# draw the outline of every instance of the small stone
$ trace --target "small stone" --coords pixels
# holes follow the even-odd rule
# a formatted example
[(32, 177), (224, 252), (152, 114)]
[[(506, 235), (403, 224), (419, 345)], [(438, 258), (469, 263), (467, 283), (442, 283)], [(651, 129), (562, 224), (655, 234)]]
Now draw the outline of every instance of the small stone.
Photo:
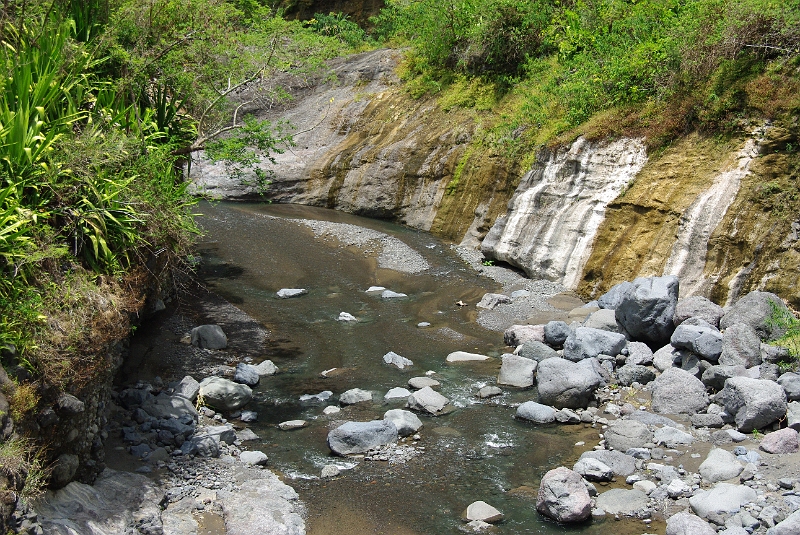
[(279, 429), (286, 431), (298, 429), (306, 427), (308, 425), (307, 421), (303, 420), (293, 420), (289, 421), (285, 421), (278, 424)]
[(297, 297), (304, 295), (308, 293), (308, 289), (282, 289), (277, 292), (277, 296), (282, 299), (285, 299)]
[(341, 472), (339, 468), (335, 465), (328, 464), (330, 465), (326, 465), (322, 468), (321, 475), (322, 478), (330, 478), (338, 476)]

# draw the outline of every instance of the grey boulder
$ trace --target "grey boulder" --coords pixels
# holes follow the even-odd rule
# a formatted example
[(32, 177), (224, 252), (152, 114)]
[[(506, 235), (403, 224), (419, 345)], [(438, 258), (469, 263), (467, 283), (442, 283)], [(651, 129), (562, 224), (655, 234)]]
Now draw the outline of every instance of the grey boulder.
[(607, 482), (612, 480), (615, 472), (608, 466), (597, 459), (587, 457), (578, 460), (573, 467), (573, 470), (589, 481)]
[(603, 382), (603, 378), (590, 365), (583, 365), (560, 358), (551, 358), (540, 362), (537, 371), (538, 394), (540, 403), (558, 408), (586, 408), (595, 391)]
[(723, 335), (715, 327), (702, 320), (698, 320), (700, 321), (690, 325), (688, 321), (678, 326), (673, 333), (670, 340), (671, 345), (680, 348), (687, 349), (698, 355), (704, 359), (713, 362), (717, 362), (723, 349)]
[(730, 307), (720, 321), (720, 328), (724, 330), (736, 323), (744, 323), (755, 329), (761, 339), (768, 340), (774, 340), (785, 334), (785, 328), (774, 324), (769, 320), (773, 314), (773, 307), (779, 314), (792, 314), (777, 295), (767, 292), (753, 291), (744, 296)]
[(372, 392), (357, 388), (348, 390), (341, 394), (339, 400), (342, 405), (350, 405), (363, 402), (372, 401), (373, 397)]
[(720, 320), (724, 314), (722, 307), (701, 296), (690, 296), (679, 300), (676, 306), (675, 313), (673, 317), (673, 321), (676, 327), (685, 321), (690, 318), (699, 318), (718, 329), (719, 328)]
[(553, 423), (555, 420), (556, 410), (552, 407), (531, 401), (523, 403), (517, 408), (516, 418), (525, 420), (540, 424), (544, 424)]
[(198, 347), (208, 349), (223, 349), (227, 347), (227, 337), (222, 328), (217, 325), (202, 325), (192, 329), (190, 336), (192, 345)]
[(331, 451), (339, 455), (345, 455), (361, 453), (389, 444), (395, 443), (398, 438), (398, 431), (393, 422), (389, 420), (375, 420), (368, 422), (348, 422), (333, 430), (328, 433), (327, 442)]
[(413, 365), (413, 361), (402, 356), (394, 352), (391, 351), (386, 354), (383, 357), (384, 362), (389, 365), (393, 366), (399, 369), (403, 369)]
[(507, 304), (512, 302), (512, 300), (509, 296), (502, 294), (486, 293), (476, 305), (476, 307), (491, 310), (495, 308), (501, 304)]
[(626, 359), (626, 364), (650, 366), (649, 365), (653, 364), (653, 359), (654, 355), (652, 350), (644, 342), (631, 341), (627, 343), (628, 355)]
[(638, 490), (632, 489), (611, 489), (597, 496), (596, 502), (596, 506), (601, 509), (610, 514), (616, 515), (620, 514), (625, 515), (632, 515), (642, 510), (647, 508), (648, 499), (646, 494)]
[(598, 460), (610, 468), (617, 475), (626, 477), (634, 473), (636, 469), (636, 458), (621, 451), (611, 450), (591, 450), (582, 453), (579, 459), (585, 459), (589, 458)]
[(225, 411), (233, 411), (239, 409), (248, 403), (252, 398), (252, 389), (246, 385), (236, 383), (220, 377), (208, 377), (201, 382), (198, 394), (202, 399), (205, 404), (216, 410)]
[(628, 386), (635, 382), (642, 384), (647, 384), (655, 379), (655, 372), (652, 368), (645, 366), (633, 364), (626, 364), (617, 370), (618, 383), (624, 386)]
[(738, 477), (744, 467), (733, 454), (726, 450), (719, 448), (714, 448), (709, 453), (707, 457), (699, 467), (699, 473), (707, 483), (714, 483)]
[(611, 287), (607, 292), (598, 298), (597, 303), (598, 306), (603, 309), (609, 309), (613, 310), (617, 308), (622, 300), (623, 295), (634, 285), (628, 281), (624, 281)]
[(282, 299), (287, 299), (297, 297), (304, 295), (308, 293), (308, 289), (282, 289), (277, 292), (277, 296)]
[(589, 327), (579, 327), (564, 341), (564, 358), (571, 361), (576, 362), (588, 358), (596, 357), (602, 354), (607, 355), (614, 356), (618, 355), (625, 346), (627, 341), (624, 335)]
[(502, 363), (496, 384), (525, 388), (534, 385), (534, 375), (537, 365), (537, 361), (520, 356), (511, 354), (504, 354), (502, 357)]
[(567, 323), (563, 321), (551, 321), (544, 325), (544, 342), (554, 347), (561, 347), (572, 331)]
[(609, 425), (605, 432), (606, 446), (613, 449), (624, 453), (628, 449), (641, 447), (645, 444), (653, 441), (653, 434), (645, 424), (632, 420), (617, 420)]
[(560, 522), (567, 523), (581, 522), (589, 518), (591, 511), (591, 498), (581, 476), (577, 473), (565, 467), (559, 467), (547, 472), (542, 479), (538, 493), (536, 508), (539, 513)]
[(634, 280), (629, 288), (622, 294), (619, 304), (616, 308), (616, 318), (633, 339), (654, 343), (667, 343), (674, 329), (673, 317), (678, 300), (679, 284), (678, 278), (674, 276), (639, 278)]
[(724, 406), (727, 413), (733, 416), (739, 431), (748, 433), (754, 429), (761, 429), (786, 415), (787, 405), (783, 388), (778, 384), (772, 381), (756, 379), (745, 377), (734, 377), (727, 380), (723, 389), (716, 397), (716, 402)]
[(672, 516), (667, 520), (666, 529), (666, 535), (716, 535), (716, 530), (708, 523), (699, 517), (686, 511), (682, 511)]
[(260, 376), (256, 367), (246, 363), (239, 363), (236, 367), (233, 378), (234, 382), (240, 383), (252, 387), (256, 386), (260, 380)]
[(583, 327), (593, 328), (625, 335), (627, 334), (623, 326), (618, 321), (614, 310), (602, 308), (590, 314), (583, 322)]
[(756, 331), (749, 325), (742, 323), (736, 323), (729, 326), (723, 334), (722, 347), (722, 351), (719, 359), (719, 363), (725, 365), (741, 365), (747, 368), (753, 367), (761, 364), (761, 341)]
[(767, 530), (766, 535), (795, 535), (800, 533), (800, 509), (794, 512), (781, 522), (777, 524), (773, 527)]
[(544, 325), (513, 325), (504, 331), (504, 343), (508, 346), (515, 347), (530, 341), (544, 342)]
[(409, 436), (417, 432), (423, 425), (420, 419), (412, 412), (400, 409), (393, 409), (388, 411), (384, 415), (384, 419), (392, 422), (396, 427), (398, 435), (401, 437)]
[(544, 343), (537, 341), (528, 341), (516, 348), (515, 353), (520, 356), (534, 360), (538, 362), (549, 358), (560, 357), (559, 353)]
[(406, 407), (410, 409), (428, 413), (434, 415), (440, 414), (449, 403), (449, 399), (435, 391), (430, 387), (425, 387), (409, 395)]
[(800, 400), (800, 374), (789, 372), (780, 376), (777, 381), (784, 389), (788, 401), (795, 401)]
[(714, 365), (706, 369), (703, 373), (701, 379), (704, 384), (708, 387), (718, 391), (723, 389), (726, 380), (733, 377), (744, 376), (749, 376), (746, 368), (741, 365)]
[(678, 414), (693, 414), (701, 411), (708, 406), (708, 397), (705, 386), (699, 379), (690, 373), (678, 368), (669, 368), (651, 383), (652, 395), (652, 410), (657, 413)]
[(692, 510), (699, 516), (707, 519), (711, 515), (715, 514), (720, 515), (734, 513), (738, 512), (743, 505), (756, 500), (757, 496), (756, 491), (748, 486), (724, 483), (717, 483), (713, 488), (707, 491), (702, 491), (689, 498), (689, 503)]

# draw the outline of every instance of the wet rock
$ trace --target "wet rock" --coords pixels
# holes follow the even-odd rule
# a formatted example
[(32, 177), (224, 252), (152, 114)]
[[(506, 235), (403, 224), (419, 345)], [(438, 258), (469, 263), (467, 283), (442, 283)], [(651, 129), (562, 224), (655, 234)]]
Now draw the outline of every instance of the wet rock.
[(601, 482), (606, 481), (610, 481), (613, 479), (614, 473), (610, 467), (595, 458), (586, 457), (578, 460), (573, 467), (573, 470), (589, 481), (597, 481)]
[(739, 431), (746, 432), (761, 428), (774, 422), (785, 415), (787, 407), (784, 390), (780, 385), (774, 382), (744, 377), (735, 377), (727, 380), (723, 389), (717, 396), (717, 402), (723, 405), (727, 413), (733, 415)]
[(524, 388), (534, 385), (534, 374), (538, 363), (534, 360), (511, 354), (505, 354), (501, 356), (502, 362), (497, 381), (497, 384)]
[(510, 297), (503, 294), (486, 293), (477, 304), (476, 307), (491, 310), (495, 308), (501, 304), (508, 304), (512, 302), (512, 300)]
[(373, 398), (372, 396), (372, 392), (358, 388), (354, 388), (346, 391), (340, 395), (339, 402), (344, 405), (350, 405), (363, 402), (371, 402)]
[(775, 307), (780, 311), (790, 313), (784, 303), (777, 295), (767, 292), (753, 291), (736, 301), (727, 311), (720, 321), (720, 329), (725, 330), (735, 323), (744, 323), (755, 329), (761, 339), (768, 340), (774, 340), (780, 337), (785, 332), (785, 328), (774, 325), (769, 320)]
[(256, 386), (260, 380), (260, 376), (255, 366), (245, 363), (237, 364), (233, 379), (237, 383), (244, 384), (250, 387)]
[(772, 432), (767, 434), (762, 440), (759, 447), (765, 452), (773, 454), (786, 454), (798, 451), (798, 432), (788, 426), (787, 428)]
[(260, 451), (243, 451), (240, 455), (240, 459), (244, 464), (254, 466), (259, 466), (266, 465), (268, 461), (268, 456)]
[(190, 334), (191, 338), (191, 345), (202, 348), (209, 349), (225, 349), (227, 346), (227, 337), (222, 328), (217, 325), (202, 325), (192, 329)]
[(252, 390), (246, 385), (236, 383), (220, 377), (209, 377), (201, 381), (198, 395), (201, 396), (205, 404), (217, 410), (226, 411), (233, 411), (239, 409), (248, 403), (252, 398)]
[(800, 400), (800, 374), (789, 372), (780, 376), (777, 381), (784, 389), (788, 401), (795, 401)]
[(559, 353), (547, 345), (541, 342), (532, 340), (521, 345), (516, 348), (515, 353), (516, 354), (522, 357), (531, 359), (540, 362), (543, 360), (550, 358), (559, 357)]
[(368, 422), (348, 422), (328, 433), (327, 439), (328, 445), (332, 452), (341, 455), (346, 455), (365, 452), (389, 444), (395, 443), (398, 438), (398, 430), (390, 420), (375, 420)]
[(488, 359), (492, 358), (485, 355), (460, 351), (449, 353), (446, 358), (446, 362), (451, 363), (483, 361), (490, 360)]
[(560, 358), (551, 358), (540, 362), (537, 371), (539, 402), (547, 405), (551, 405), (557, 408), (586, 408), (595, 391), (603, 382), (603, 378), (594, 369)]
[(554, 423), (557, 410), (552, 407), (531, 401), (527, 401), (519, 406), (516, 413), (516, 417), (539, 424), (543, 424)]
[(642, 384), (647, 384), (655, 379), (655, 373), (653, 369), (646, 366), (631, 364), (626, 364), (617, 370), (617, 374), (619, 385), (628, 386), (636, 382)]
[(717, 362), (722, 352), (723, 344), (723, 335), (716, 328), (702, 320), (700, 325), (695, 324), (689, 325), (688, 321), (678, 326), (673, 333), (670, 340), (672, 346), (689, 350), (706, 360), (713, 362)]
[(654, 343), (667, 343), (674, 329), (673, 318), (678, 300), (679, 282), (677, 277), (673, 276), (636, 278), (621, 296), (616, 312), (617, 319), (631, 336), (637, 340)]
[(358, 320), (356, 317), (349, 313), (342, 311), (337, 318), (337, 321), (348, 322), (357, 322)]
[(395, 426), (400, 437), (404, 437), (412, 435), (418, 431), (423, 425), (420, 419), (412, 412), (400, 409), (393, 409), (388, 411), (384, 415), (384, 419), (392, 422)]
[(477, 397), (481, 399), (485, 399), (501, 395), (503, 392), (499, 387), (493, 386), (484, 386), (477, 392)]
[(442, 412), (449, 402), (449, 399), (435, 391), (430, 387), (425, 387), (413, 393), (408, 399), (407, 407), (419, 411), (435, 415)]
[(726, 450), (719, 448), (714, 448), (709, 453), (707, 457), (699, 467), (699, 473), (707, 483), (714, 483), (734, 478), (739, 476), (745, 467), (738, 461), (734, 455)]
[(291, 420), (289, 421), (285, 421), (278, 424), (278, 428), (284, 431), (289, 431), (304, 428), (308, 426), (308, 422), (305, 420)]
[(256, 372), (261, 376), (270, 376), (274, 375), (279, 371), (276, 365), (270, 360), (265, 360), (255, 366)]
[(672, 516), (667, 520), (666, 531), (666, 535), (716, 535), (716, 529), (699, 517), (686, 511), (682, 511)]
[(538, 512), (559, 522), (568, 523), (581, 522), (589, 518), (591, 511), (591, 499), (581, 476), (575, 472), (564, 467), (560, 467), (547, 472), (542, 479), (538, 493), (536, 507)]
[(544, 342), (553, 347), (561, 347), (567, 338), (572, 332), (568, 324), (563, 321), (551, 321), (544, 325)]
[(689, 318), (699, 318), (718, 329), (720, 320), (724, 314), (722, 307), (701, 296), (690, 296), (679, 300), (676, 306), (675, 313), (673, 317), (673, 321), (676, 327)]
[(405, 400), (412, 394), (408, 389), (400, 387), (396, 387), (389, 390), (384, 396), (384, 401), (401, 400), (399, 399)]
[(610, 424), (605, 434), (606, 445), (610, 448), (623, 452), (631, 448), (638, 448), (653, 441), (653, 435), (647, 426), (637, 421), (625, 420), (618, 420)]
[(253, 411), (246, 410), (241, 413), (239, 418), (242, 422), (249, 423), (257, 421), (258, 417), (257, 413)]
[(322, 469), (320, 477), (323, 478), (331, 478), (340, 475), (341, 471), (338, 466), (329, 464), (330, 465), (325, 465)]
[(627, 341), (624, 336), (620, 334), (587, 327), (579, 327), (564, 341), (564, 358), (571, 361), (576, 362), (588, 358), (596, 357), (602, 354), (605, 355), (616, 356), (625, 346)]
[(761, 341), (756, 331), (751, 326), (741, 323), (735, 323), (727, 327), (723, 335), (723, 339), (722, 352), (719, 358), (719, 363), (725, 365), (741, 365), (747, 368), (761, 364)]
[(277, 292), (277, 297), (284, 299), (292, 298), (297, 297), (308, 294), (308, 289), (282, 289)]
[(426, 387), (430, 387), (432, 388), (437, 387), (440, 385), (439, 381), (432, 379), (428, 377), (416, 377), (409, 379), (408, 386), (414, 389), (419, 390)]
[(703, 372), (701, 380), (707, 386), (718, 391), (723, 389), (726, 380), (732, 377), (749, 376), (746, 368), (741, 365), (715, 365), (708, 368)]
[(499, 510), (483, 501), (476, 501), (469, 505), (462, 515), (466, 521), (473, 521), (477, 520), (491, 524), (503, 521), (504, 515)]
[(747, 486), (724, 483), (717, 483), (713, 488), (707, 491), (701, 491), (688, 499), (692, 510), (699, 516), (706, 519), (715, 514), (735, 513), (739, 511), (743, 505), (755, 501), (757, 496), (756, 491)]
[(624, 364), (649, 366), (653, 364), (653, 352), (645, 343), (634, 341), (630, 341), (627, 345), (628, 355)]
[(384, 362), (389, 365), (393, 366), (399, 369), (405, 369), (406, 367), (413, 366), (413, 362), (409, 359), (405, 358), (398, 354), (390, 351), (386, 354), (383, 357)]
[(389, 299), (402, 298), (407, 297), (407, 294), (398, 292), (396, 292), (386, 289), (388, 290), (384, 290), (381, 294), (381, 298), (385, 299)]
[(193, 419), (197, 419), (198, 414), (192, 402), (188, 398), (178, 395), (171, 396), (165, 393), (162, 393), (157, 396), (149, 398), (143, 403), (142, 408), (146, 413), (155, 418), (180, 418), (183, 416), (187, 416)]
[(675, 368), (669, 368), (651, 383), (652, 395), (652, 410), (657, 413), (680, 414), (692, 414), (704, 410), (708, 403), (708, 397), (705, 386), (701, 381), (691, 374), (683, 370)]
[(544, 342), (544, 325), (513, 325), (504, 332), (504, 343), (508, 346), (514, 347), (532, 341)]
[(633, 489), (612, 489), (602, 493), (597, 497), (596, 506), (609, 514), (613, 514), (632, 515), (646, 508), (648, 502), (647, 497), (643, 492)]

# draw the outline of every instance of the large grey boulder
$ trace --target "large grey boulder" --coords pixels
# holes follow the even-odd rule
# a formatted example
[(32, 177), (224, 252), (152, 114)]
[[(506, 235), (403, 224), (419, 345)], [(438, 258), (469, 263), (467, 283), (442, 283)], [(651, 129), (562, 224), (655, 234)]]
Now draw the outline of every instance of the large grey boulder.
[(797, 510), (773, 527), (767, 530), (766, 535), (797, 535), (800, 531), (800, 510)]
[(408, 399), (406, 406), (410, 409), (428, 413), (434, 415), (440, 414), (449, 403), (449, 399), (434, 390), (429, 386), (421, 389), (413, 393)]
[(256, 386), (260, 380), (260, 376), (256, 367), (246, 363), (239, 363), (236, 367), (233, 378), (234, 382), (240, 383), (252, 387)]
[(648, 366), (653, 364), (653, 359), (654, 355), (652, 350), (647, 345), (642, 342), (633, 341), (629, 341), (627, 345), (628, 354), (625, 364), (627, 364)]
[(616, 515), (632, 515), (646, 508), (647, 508), (648, 499), (646, 494), (636, 489), (611, 489), (599, 495), (596, 500), (596, 506), (609, 514)]
[(252, 398), (252, 389), (246, 385), (236, 383), (220, 377), (208, 377), (201, 382), (198, 394), (206, 405), (216, 410), (225, 411), (233, 411), (239, 409), (247, 404)]
[(698, 516), (708, 519), (710, 515), (715, 514), (722, 515), (728, 513), (737, 513), (743, 505), (756, 500), (757, 496), (756, 491), (748, 486), (724, 483), (717, 483), (713, 488), (707, 491), (702, 491), (689, 498), (690, 507)]
[(672, 367), (676, 366), (680, 367), (682, 363), (694, 355), (691, 351), (674, 347), (670, 344), (662, 347), (653, 354), (652, 361), (653, 365), (658, 371), (662, 372)]
[(609, 425), (605, 432), (606, 446), (617, 451), (624, 452), (632, 448), (639, 448), (653, 440), (653, 434), (645, 424), (632, 420), (617, 420)]
[(625, 346), (627, 341), (624, 335), (617, 333), (602, 330), (589, 327), (579, 327), (568, 337), (564, 343), (564, 358), (576, 362), (588, 358), (596, 357), (602, 354), (607, 355), (614, 356), (618, 355)]
[(611, 468), (597, 459), (587, 457), (578, 460), (573, 467), (573, 470), (578, 473), (588, 481), (608, 482), (613, 479), (614, 473)]
[(389, 444), (395, 443), (398, 438), (398, 430), (392, 421), (383, 419), (366, 422), (348, 422), (329, 432), (327, 439), (328, 445), (332, 452), (341, 455), (361, 453)]
[(646, 366), (631, 364), (626, 364), (617, 370), (617, 374), (619, 385), (628, 386), (635, 382), (642, 384), (647, 384), (655, 379), (655, 371), (651, 368)]
[(515, 347), (530, 341), (544, 342), (544, 325), (513, 325), (504, 331), (504, 343), (508, 346)]
[(699, 379), (690, 373), (678, 368), (669, 368), (651, 383), (652, 397), (652, 410), (657, 413), (676, 414), (693, 414), (702, 410), (708, 406), (708, 397), (705, 386)]
[(788, 401), (795, 401), (800, 400), (800, 374), (788, 372), (780, 376), (777, 381), (784, 389)]
[(661, 344), (667, 343), (674, 329), (673, 318), (678, 299), (679, 285), (678, 277), (672, 276), (638, 278), (633, 281), (631, 286), (624, 292), (616, 309), (616, 318), (633, 339), (646, 342)]
[(559, 357), (559, 353), (544, 343), (537, 341), (528, 341), (516, 348), (515, 353), (522, 357), (528, 358), (540, 362), (543, 360), (550, 358)]
[(179, 395), (170, 396), (165, 393), (162, 393), (157, 396), (149, 398), (142, 404), (142, 409), (148, 414), (156, 418), (179, 418), (183, 416), (187, 416), (194, 420), (198, 419), (198, 414), (191, 400)]
[(707, 483), (714, 483), (738, 477), (744, 467), (731, 452), (720, 448), (713, 448), (709, 453), (707, 457), (699, 467), (699, 473)]
[(192, 329), (190, 336), (192, 345), (198, 347), (208, 349), (223, 349), (227, 347), (227, 336), (219, 325), (202, 325)]
[(780, 385), (772, 381), (756, 379), (745, 377), (734, 377), (727, 380), (723, 389), (716, 397), (716, 402), (724, 406), (727, 413), (733, 416), (739, 431), (748, 432), (771, 424), (786, 415), (787, 405), (784, 390)]
[(768, 340), (774, 340), (785, 334), (785, 328), (773, 324), (770, 320), (774, 308), (781, 314), (792, 314), (783, 302), (777, 295), (767, 292), (753, 291), (741, 298), (728, 309), (720, 322), (720, 328), (725, 331), (732, 325), (738, 323), (744, 323), (755, 329), (761, 339)]
[(568, 523), (581, 522), (589, 518), (591, 511), (591, 499), (581, 476), (577, 473), (565, 467), (559, 467), (547, 472), (542, 479), (537, 497), (537, 511), (542, 514), (559, 522)]
[(729, 326), (723, 334), (722, 347), (722, 351), (718, 362), (723, 365), (742, 365), (748, 368), (761, 364), (761, 341), (756, 331), (749, 325), (742, 323), (736, 323)]
[(590, 314), (583, 322), (583, 327), (591, 328), (627, 335), (627, 334), (623, 326), (617, 321), (615, 311), (610, 309), (600, 309)]
[(698, 321), (690, 325), (688, 321), (678, 326), (673, 333), (670, 340), (671, 345), (680, 348), (687, 349), (698, 355), (704, 359), (713, 362), (717, 362), (723, 349), (723, 335), (714, 327), (703, 320), (696, 320)]
[(534, 383), (534, 375), (537, 365), (537, 361), (516, 355), (510, 354), (504, 354), (502, 357), (502, 362), (497, 381), (498, 385), (506, 385), (523, 388), (532, 386)]
[(602, 377), (595, 371), (587, 366), (583, 366), (562, 358), (551, 358), (540, 362), (537, 371), (539, 402), (559, 408), (586, 408), (595, 391), (603, 382)]
[(544, 342), (554, 347), (561, 347), (572, 331), (567, 323), (563, 321), (551, 321), (544, 325)]
[(716, 535), (716, 530), (708, 523), (699, 517), (686, 511), (681, 511), (667, 519), (666, 530), (666, 535)]
[(706, 369), (703, 373), (701, 379), (704, 384), (708, 387), (718, 391), (723, 389), (726, 380), (732, 377), (743, 376), (749, 376), (747, 369), (744, 366), (738, 365), (733, 366), (729, 365), (714, 365)]
[(699, 318), (703, 320), (716, 328), (719, 328), (720, 320), (724, 314), (722, 307), (701, 296), (692, 296), (679, 300), (676, 306), (675, 313), (673, 317), (673, 321), (676, 327), (689, 318)]
[(412, 412), (400, 409), (393, 409), (388, 411), (384, 415), (384, 419), (392, 422), (395, 426), (399, 436), (403, 437), (412, 435), (418, 431), (423, 425), (418, 416)]
[(555, 420), (556, 410), (552, 407), (531, 401), (528, 401), (521, 404), (518, 408), (515, 417), (539, 424), (544, 424), (553, 423)]
[(622, 300), (623, 296), (633, 285), (630, 281), (624, 281), (613, 286), (604, 294), (598, 298), (597, 303), (598, 306), (603, 309), (608, 309), (615, 310), (619, 305)]
[(579, 460), (589, 458), (598, 460), (609, 467), (617, 475), (626, 477), (634, 473), (636, 469), (636, 460), (633, 456), (625, 454), (621, 451), (611, 450), (590, 450), (581, 454)]

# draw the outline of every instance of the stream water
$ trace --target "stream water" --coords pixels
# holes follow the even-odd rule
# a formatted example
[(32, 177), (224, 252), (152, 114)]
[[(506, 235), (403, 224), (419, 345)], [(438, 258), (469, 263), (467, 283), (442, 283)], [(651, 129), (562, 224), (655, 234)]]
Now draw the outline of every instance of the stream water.
[[(500, 533), (609, 533), (643, 533), (656, 526), (609, 520), (579, 527), (564, 527), (548, 521), (535, 512), (535, 498), (541, 476), (548, 470), (563, 464), (571, 467), (581, 452), (597, 443), (599, 430), (582, 426), (534, 426), (513, 419), (516, 404), (535, 398), (532, 390), (505, 389), (503, 396), (481, 401), (474, 395), (482, 385), (494, 384), (504, 347), (502, 333), (487, 330), (475, 323), (475, 304), (484, 293), (501, 289), (496, 283), (475, 273), (448, 245), (425, 233), (387, 223), (320, 209), (283, 205), (215, 203), (201, 205), (204, 234), (199, 247), (203, 259), (201, 275), (207, 286), (265, 325), (271, 334), (262, 354), (279, 366), (280, 374), (262, 379), (250, 408), (258, 413), (258, 421), (250, 426), (261, 439), (246, 446), (267, 452), (270, 467), (297, 490), (308, 511), (308, 534), (434, 534), (459, 532), (462, 511), (473, 501), (483, 500), (505, 513)], [(381, 419), (385, 410), (404, 407), (402, 402), (384, 403), (383, 396), (392, 387), (407, 387), (407, 380), (430, 370), (441, 384), (440, 392), (452, 400), (454, 411), (441, 417), (421, 417), (424, 424), (411, 456), (403, 462), (379, 461), (331, 456), (325, 437), (336, 421)], [(317, 236), (303, 220), (319, 220), (356, 225), (398, 238), (424, 258), (429, 268), (417, 274), (380, 267), (374, 251), (344, 246), (338, 239)], [(329, 390), (335, 395), (327, 404), (336, 404), (337, 396), (352, 387), (373, 391), (374, 402), (344, 407), (339, 414), (323, 415), (324, 404), (300, 403), (299, 396)], [(446, 364), (445, 356), (457, 349), (496, 357), (486, 363)], [(415, 362), (411, 368), (402, 371), (384, 364), (382, 356), (391, 350)], [(373, 284), (408, 294), (406, 299), (385, 299), (364, 291)], [(308, 294), (293, 299), (278, 299), (275, 293), (282, 288), (307, 288)], [(306, 429), (279, 431), (277, 423), (296, 419), (308, 420)], [(336, 463), (343, 471), (334, 479), (320, 479), (321, 468)], [(342, 310), (359, 318), (355, 324), (336, 320)], [(587, 441), (585, 448), (574, 447), (577, 441)], [(418, 322), (430, 322), (430, 327), (418, 328)], [(337, 368), (325, 378), (320, 372)]]

